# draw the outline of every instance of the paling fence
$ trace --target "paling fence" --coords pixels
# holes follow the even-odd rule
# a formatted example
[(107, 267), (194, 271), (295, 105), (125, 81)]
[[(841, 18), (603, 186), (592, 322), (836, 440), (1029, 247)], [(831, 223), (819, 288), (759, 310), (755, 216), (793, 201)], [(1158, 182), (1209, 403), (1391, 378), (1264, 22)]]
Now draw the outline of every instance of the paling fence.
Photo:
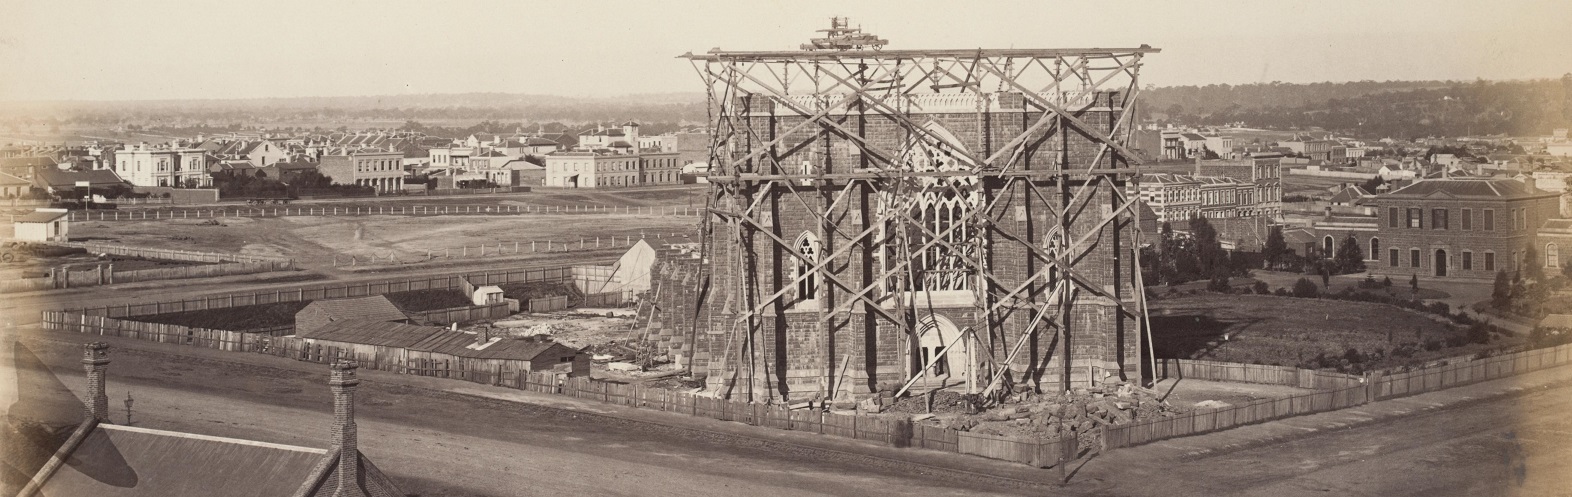
[(619, 291), (613, 291), (611, 292), (606, 292), (586, 294), (582, 307), (618, 307), (624, 304), (625, 300), (625, 292)]
[(417, 324), (430, 325), (443, 325), (451, 323), (460, 323), (481, 320), (492, 320), (509, 316), (514, 313), (514, 307), (506, 302), (486, 305), (434, 310), (409, 313), (410, 319)]
[(112, 210), (72, 211), (69, 216), (70, 221), (132, 221), (198, 219), (218, 219), (230, 217), (342, 216), (391, 215), (422, 216), (447, 215), (510, 215), (533, 214), (613, 214), (659, 216), (691, 216), (699, 214), (702, 208), (679, 205), (673, 206), (622, 206), (591, 204), (551, 205), (477, 204), (448, 205), (312, 206), (231, 206), (204, 208), (155, 208), (132, 210)]
[(333, 255), (332, 266), (348, 266), (406, 264), (440, 260), (462, 260), (493, 257), (515, 256), (534, 253), (555, 253), (624, 248), (631, 247), (641, 240), (650, 239), (658, 242), (684, 243), (694, 240), (695, 236), (691, 233), (659, 232), (638, 235), (584, 237), (574, 240), (540, 240), (501, 242), (417, 250), (373, 249), (342, 255)]
[(700, 417), (891, 444), (898, 447), (917, 447), (994, 458), (1047, 468), (1064, 459), (1067, 447), (1057, 440), (1031, 440), (913, 425), (909, 420), (831, 413), (808, 409), (791, 410), (784, 407), (732, 401), (661, 389), (546, 373), (498, 374), (495, 370), (483, 369), (459, 358), (443, 361), (425, 361), (415, 368), (399, 354), (357, 354), (345, 348), (313, 344), (295, 337), (196, 328), (85, 315), (79, 312), (49, 311), (43, 312), (44, 329), (93, 335), (110, 336), (239, 352), (251, 352), (317, 363), (328, 363), (338, 357), (355, 357), (365, 368), (392, 372), (458, 379), (478, 383)]
[(368, 296), (407, 291), (438, 289), (444, 290), (461, 288), (465, 279), (476, 285), (502, 285), (516, 283), (555, 282), (569, 282), (572, 270), (566, 266), (558, 267), (481, 271), (454, 275), (417, 278), (401, 278), (357, 283), (308, 285), (295, 288), (247, 293), (239, 293), (173, 301), (80, 308), (71, 311), (83, 315), (115, 318), (276, 303)]
[[(731, 401), (654, 388), (544, 373), (501, 374), (476, 367), (466, 369), (466, 361), (454, 360), (437, 367), (412, 368), (395, 354), (355, 355), (335, 347), (310, 344), (296, 338), (129, 321), (68, 311), (45, 311), (45, 329), (172, 343), (231, 351), (261, 353), (323, 364), (339, 357), (357, 357), (368, 368), (394, 372), (453, 378), (472, 382), (748, 424), (888, 443), (898, 447), (917, 447), (982, 456), (1048, 468), (1068, 458), (1078, 442), (1072, 440), (1032, 440), (916, 425), (904, 420), (806, 410)], [(1102, 433), (1104, 449), (1134, 446), (1171, 438), (1202, 434), (1261, 422), (1352, 407), (1375, 401), (1439, 390), (1572, 363), (1572, 344), (1393, 374), (1364, 376), (1364, 382), (1303, 394), (1216, 409), (1200, 409), (1180, 416), (1105, 427)], [(1295, 384), (1357, 381), (1358, 377), (1282, 371), (1282, 367), (1196, 361), (1194, 367), (1181, 360), (1172, 366), (1192, 378), (1222, 379), (1240, 377), (1262, 383)]]
[[(1165, 439), (1199, 434), (1245, 425), (1289, 417), (1348, 408), (1371, 402), (1436, 391), (1572, 363), (1572, 344), (1568, 344), (1449, 364), (1422, 368), (1407, 372), (1391, 374), (1374, 373), (1361, 378), (1363, 383), (1337, 386), (1327, 390), (1217, 409), (1201, 409), (1178, 417), (1114, 426), (1105, 431), (1105, 445), (1110, 448), (1127, 447)], [(1220, 373), (1216, 363), (1206, 363), (1192, 368), (1191, 373), (1209, 371), (1224, 376), (1236, 374), (1232, 372)], [(1327, 373), (1314, 371), (1318, 385), (1347, 381)], [(1259, 365), (1236, 365), (1235, 371), (1259, 370)]]
[[(201, 262), (210, 264), (134, 270), (116, 270), (111, 263), (98, 263), (94, 269), (87, 270), (59, 268), (49, 277), (17, 280), (0, 283), (0, 293), (94, 286), (109, 284), (250, 274), (295, 269), (291, 258), (122, 246), (105, 244), (85, 243), (51, 242), (51, 245), (81, 248), (93, 253), (152, 259), (189, 262)], [(79, 268), (87, 263), (74, 265)]]
[(1355, 386), (1363, 383), (1361, 376), (1280, 366), (1234, 363), (1200, 360), (1158, 359), (1158, 378), (1196, 379), (1289, 386), (1308, 389), (1327, 390)]
[(178, 261), (215, 263), (234, 262), (256, 263), (269, 262), (292, 264), (292, 258), (280, 257), (193, 251), (184, 250), (137, 247), (109, 244), (74, 242), (52, 242), (53, 245), (82, 248), (90, 252), (131, 257)]

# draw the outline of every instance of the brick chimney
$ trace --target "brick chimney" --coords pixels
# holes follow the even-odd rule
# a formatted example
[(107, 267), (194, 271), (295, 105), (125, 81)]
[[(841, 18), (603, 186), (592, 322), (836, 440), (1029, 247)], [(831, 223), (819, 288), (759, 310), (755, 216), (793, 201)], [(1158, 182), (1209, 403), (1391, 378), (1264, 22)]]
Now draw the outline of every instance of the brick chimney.
[(82, 362), (87, 377), (87, 388), (85, 404), (85, 418), (94, 419), (106, 423), (109, 419), (109, 410), (105, 386), (107, 365), (111, 362), (107, 359), (109, 344), (102, 342), (93, 342), (84, 345), (84, 352)]
[(329, 384), (333, 393), (334, 401), (334, 423), (332, 429), (332, 448), (338, 451), (337, 487), (334, 495), (342, 497), (363, 495), (360, 484), (359, 457), (356, 425), (354, 419), (354, 391), (359, 382), (354, 372), (358, 366), (354, 361), (340, 360), (332, 365)]

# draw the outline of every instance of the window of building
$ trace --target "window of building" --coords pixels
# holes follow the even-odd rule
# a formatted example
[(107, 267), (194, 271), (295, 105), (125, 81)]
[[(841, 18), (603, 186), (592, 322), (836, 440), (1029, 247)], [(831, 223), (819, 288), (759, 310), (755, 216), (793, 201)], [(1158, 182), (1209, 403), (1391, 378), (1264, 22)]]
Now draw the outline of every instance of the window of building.
[(1421, 267), (1421, 251), (1416, 248), (1410, 250), (1410, 267), (1416, 268)]
[(1548, 243), (1545, 249), (1546, 267), (1553, 268), (1559, 268), (1559, 258), (1558, 245), (1554, 243)]
[(1461, 230), (1472, 230), (1472, 209), (1466, 208), (1461, 210)]
[(1493, 209), (1483, 209), (1483, 231), (1494, 231), (1495, 222)]
[(1323, 253), (1329, 256), (1333, 254), (1334, 248), (1334, 240), (1332, 236), (1329, 235), (1324, 237), (1323, 242)]
[(1492, 272), (1496, 270), (1495, 265), (1495, 253), (1486, 251), (1484, 254), (1484, 270)]
[(1380, 242), (1378, 238), (1372, 237), (1369, 243), (1369, 254), (1371, 259), (1375, 259), (1379, 257), (1380, 251)]
[(1407, 211), (1407, 227), (1412, 228), (1422, 228), (1422, 209), (1418, 208), (1409, 208)]
[(795, 282), (796, 296), (799, 301), (815, 300), (817, 296), (817, 273), (813, 270), (819, 260), (819, 241), (813, 233), (804, 232), (797, 240), (795, 249), (807, 258), (795, 258), (796, 262), (792, 276)]
[(1444, 230), (1448, 229), (1448, 218), (1446, 209), (1432, 209), (1432, 219), (1431, 221), (1432, 229), (1440, 230)]
[(1399, 267), (1399, 249), (1393, 248), (1388, 250), (1389, 258), (1389, 267)]
[(1473, 270), (1472, 257), (1473, 255), (1471, 251), (1465, 251), (1462, 253), (1461, 268), (1464, 270)]

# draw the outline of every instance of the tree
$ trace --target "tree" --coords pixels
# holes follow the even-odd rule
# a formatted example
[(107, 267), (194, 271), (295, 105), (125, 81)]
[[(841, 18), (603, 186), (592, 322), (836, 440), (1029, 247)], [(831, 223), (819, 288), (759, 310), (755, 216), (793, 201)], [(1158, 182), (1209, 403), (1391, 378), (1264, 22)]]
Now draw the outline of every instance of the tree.
[(1279, 257), (1287, 252), (1287, 245), (1282, 233), (1282, 227), (1279, 225), (1274, 225), (1270, 227), (1267, 239), (1263, 247), (1262, 255), (1269, 267), (1275, 267), (1279, 262)]
[(1411, 276), (1410, 284), (1412, 292), (1417, 296), (1419, 289), (1419, 281), (1417, 278), (1417, 272)]
[(1497, 272), (1493, 283), (1492, 302), (1493, 307), (1500, 309), (1504, 309), (1509, 305), (1511, 300), (1512, 284), (1510, 276), (1503, 270)]
[(1536, 282), (1544, 280), (1544, 273), (1542, 267), (1543, 262), (1539, 260), (1539, 255), (1531, 242), (1524, 253), (1522, 265), (1525, 278)]
[(1375, 175), (1360, 186), (1367, 192), (1373, 194), (1377, 192), (1377, 190), (1384, 182), (1380, 175)]
[(1364, 257), (1360, 245), (1352, 235), (1348, 235), (1343, 241), (1337, 250), (1334, 258), (1334, 262), (1340, 274), (1347, 273), (1361, 272), (1365, 270)]
[(1312, 298), (1318, 296), (1320, 291), (1312, 281), (1307, 278), (1300, 278), (1295, 284), (1292, 290), (1292, 295), (1296, 297), (1307, 298)]

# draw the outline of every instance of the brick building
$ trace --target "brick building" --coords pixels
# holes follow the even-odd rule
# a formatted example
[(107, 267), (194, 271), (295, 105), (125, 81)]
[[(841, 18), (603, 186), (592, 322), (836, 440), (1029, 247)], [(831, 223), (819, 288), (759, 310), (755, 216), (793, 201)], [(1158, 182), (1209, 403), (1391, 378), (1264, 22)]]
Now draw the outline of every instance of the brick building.
[(1336, 247), (1345, 236), (1353, 235), (1365, 253), (1368, 269), (1377, 275), (1406, 276), (1413, 274), (1430, 277), (1493, 278), (1496, 272), (1517, 270), (1528, 247), (1533, 243), (1543, 258), (1546, 249), (1537, 239), (1539, 230), (1560, 225), (1546, 222), (1559, 217), (1559, 195), (1539, 190), (1522, 181), (1507, 179), (1471, 179), (1432, 179), (1415, 182), (1397, 190), (1367, 198), (1363, 204), (1374, 209), (1374, 217), (1345, 216), (1329, 218), (1316, 223), (1316, 235), (1324, 247)]
[(545, 156), (545, 186), (569, 188), (599, 188), (673, 184), (680, 183), (681, 166), (678, 162), (678, 152), (645, 151), (638, 153), (622, 154), (603, 149), (594, 151), (556, 152)]
[[(662, 345), (669, 357), (707, 375), (710, 387), (734, 396), (744, 390), (753, 398), (801, 396), (830, 389), (858, 394), (900, 387), (903, 380), (917, 377), (930, 386), (984, 380), (985, 364), (1007, 371), (1015, 381), (1042, 384), (1044, 390), (1141, 377), (1139, 324), (1118, 305), (1136, 301), (1131, 278), (1134, 261), (1114, 247), (1133, 238), (1133, 214), (1117, 214), (1115, 222), (1100, 225), (1094, 216), (1065, 219), (1057, 215), (1071, 199), (1060, 187), (1080, 188), (1086, 180), (1072, 180), (1073, 186), (1030, 175), (1065, 168), (1116, 167), (1113, 157), (1099, 155), (1097, 142), (1072, 130), (1032, 128), (1043, 111), (1017, 92), (988, 93), (986, 103), (945, 95), (915, 97), (902, 108), (921, 109), (922, 133), (914, 133), (892, 120), (863, 112), (843, 111), (833, 116), (855, 124), (865, 142), (907, 158), (905, 169), (936, 174), (920, 180), (860, 181), (775, 181), (748, 187), (744, 197), (720, 197), (717, 210), (736, 213), (757, 205), (757, 219), (739, 224), (717, 218), (713, 240), (755, 239), (757, 243), (714, 249), (700, 258), (665, 257), (664, 288), (689, 288), (686, 297), (703, 300), (696, 311), (666, 316), (678, 325), (652, 324), (673, 331)], [(1087, 284), (1103, 291), (1077, 299), (1068, 314), (1069, 339), (1025, 339), (1035, 324), (1031, 311), (989, 316), (988, 308), (1009, 304), (995, 295), (1011, 288), (1043, 289), (1056, 285), (1065, 274), (1041, 277), (1046, 265), (1017, 240), (1039, 240), (1066, 226), (1069, 232), (1100, 240), (1076, 266)], [(879, 163), (849, 139), (823, 129), (794, 136), (769, 159), (743, 166), (743, 170), (785, 174), (798, 178), (869, 170)], [(754, 97), (733, 101), (731, 120), (748, 128), (737, 135), (793, 129), (807, 118), (784, 112), (779, 101)], [(962, 173), (961, 154), (993, 154), (1011, 137), (1027, 135), (1018, 179)], [(1105, 134), (1122, 109), (1117, 91), (1081, 95), (1079, 119)], [(754, 347), (742, 351), (735, 325), (748, 307), (760, 309)], [(712, 282), (747, 282), (748, 288), (718, 283), (699, 288), (692, 266), (706, 266)], [(1067, 208), (1111, 215), (1112, 205), (1093, 204), (1083, 197)], [(916, 338), (907, 337), (891, 316), (904, 313), (916, 323)], [(743, 157), (763, 150), (733, 143), (729, 156)], [(829, 283), (827, 278), (868, 288), (861, 296)], [(901, 230), (915, 234), (907, 244), (872, 242), (896, 238)], [(1016, 304), (1028, 308), (1049, 295), (1043, 291)], [(1112, 177), (1111, 186), (1121, 192), (1128, 186), (1127, 177)], [(1006, 349), (1027, 343), (1031, 349), (1014, 356)], [(967, 260), (987, 260), (986, 269), (973, 268)], [(879, 303), (854, 305), (864, 295)], [(896, 211), (909, 216), (907, 223), (895, 221)], [(694, 309), (694, 301), (672, 307)], [(972, 216), (983, 211), (986, 223)]]
[(403, 165), (403, 153), (396, 151), (369, 150), (347, 151), (334, 155), (326, 155), (321, 157), (318, 169), (321, 174), (331, 178), (334, 184), (368, 186), (381, 193), (391, 193), (402, 189), (402, 181), (406, 174)]

